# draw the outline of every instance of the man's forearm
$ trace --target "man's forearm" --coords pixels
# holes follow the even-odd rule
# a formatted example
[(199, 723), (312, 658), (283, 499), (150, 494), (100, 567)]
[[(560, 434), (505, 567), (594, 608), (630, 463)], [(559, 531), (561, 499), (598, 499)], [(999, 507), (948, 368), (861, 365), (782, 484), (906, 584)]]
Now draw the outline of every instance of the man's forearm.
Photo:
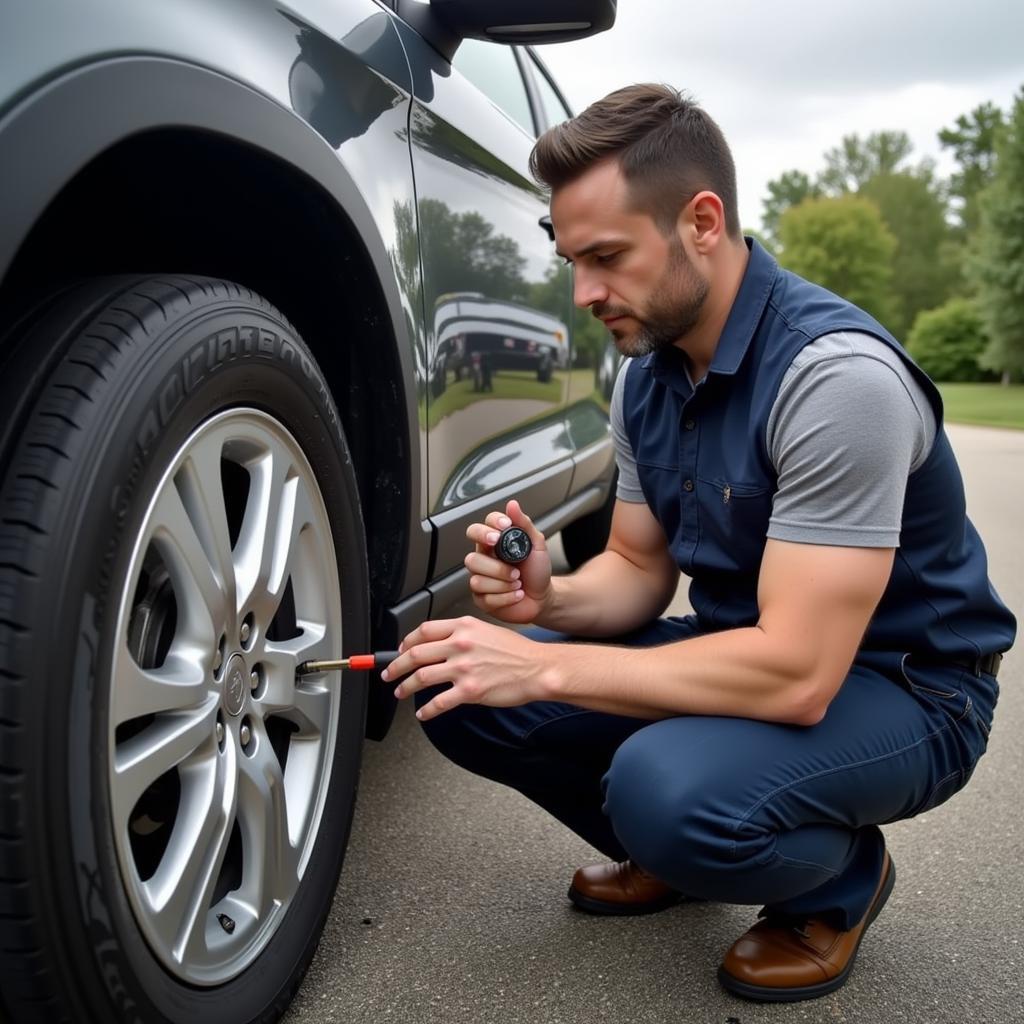
[(535, 621), (537, 625), (578, 636), (599, 638), (622, 635), (647, 623), (661, 614), (672, 598), (679, 578), (678, 570), (662, 571), (657, 575), (642, 569), (615, 551), (608, 550), (589, 561), (573, 575), (553, 578), (551, 598)]
[(654, 719), (683, 714), (732, 716), (807, 725), (819, 720), (827, 705), (821, 695), (828, 690), (828, 682), (816, 677), (816, 667), (810, 663), (802, 664), (794, 658), (792, 650), (757, 627), (733, 629), (653, 648), (639, 649), (573, 644), (549, 645), (543, 654), (548, 664), (546, 695), (550, 699), (610, 713)]

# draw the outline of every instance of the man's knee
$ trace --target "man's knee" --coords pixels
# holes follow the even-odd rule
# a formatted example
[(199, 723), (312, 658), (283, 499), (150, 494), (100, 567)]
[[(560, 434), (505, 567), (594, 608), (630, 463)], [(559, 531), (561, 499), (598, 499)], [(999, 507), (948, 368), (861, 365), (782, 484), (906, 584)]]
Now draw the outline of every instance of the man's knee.
[(736, 803), (730, 796), (735, 784), (726, 772), (712, 781), (695, 761), (702, 756), (697, 752), (692, 766), (679, 756), (677, 745), (671, 756), (662, 756), (664, 740), (655, 724), (629, 738), (618, 750), (605, 777), (605, 807), (616, 835), (636, 863), (680, 891), (705, 898), (724, 899), (731, 890), (733, 876), (767, 853), (775, 837), (762, 829), (744, 829), (735, 816)]

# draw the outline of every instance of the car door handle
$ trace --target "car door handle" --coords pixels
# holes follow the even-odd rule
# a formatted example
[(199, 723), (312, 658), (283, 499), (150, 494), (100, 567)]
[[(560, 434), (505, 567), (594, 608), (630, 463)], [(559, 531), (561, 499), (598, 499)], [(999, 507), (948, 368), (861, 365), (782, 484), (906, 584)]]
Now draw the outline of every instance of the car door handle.
[(555, 235), (551, 218), (549, 214), (546, 214), (539, 218), (538, 223), (547, 233), (551, 241), (555, 242)]

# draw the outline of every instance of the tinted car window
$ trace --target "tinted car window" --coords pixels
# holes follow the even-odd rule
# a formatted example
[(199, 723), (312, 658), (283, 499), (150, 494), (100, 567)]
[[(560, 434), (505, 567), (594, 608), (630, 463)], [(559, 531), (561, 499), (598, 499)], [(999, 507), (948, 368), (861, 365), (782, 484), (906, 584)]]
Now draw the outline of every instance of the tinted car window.
[(461, 43), (452, 65), (531, 135), (535, 133), (533, 122), (525, 87), (514, 53), (510, 47), (468, 38)]
[(572, 114), (563, 103), (540, 66), (534, 60), (533, 65), (533, 77), (536, 83), (547, 122), (548, 127), (552, 127), (570, 118)]

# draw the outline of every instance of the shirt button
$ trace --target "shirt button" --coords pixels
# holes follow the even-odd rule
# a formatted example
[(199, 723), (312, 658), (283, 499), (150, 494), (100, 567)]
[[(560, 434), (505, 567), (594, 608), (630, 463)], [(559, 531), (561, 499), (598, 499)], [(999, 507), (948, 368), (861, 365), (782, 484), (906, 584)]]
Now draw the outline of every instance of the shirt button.
[(687, 419), (684, 424), (686, 430), (693, 430), (695, 427), (695, 421), (692, 419)]
[(693, 481), (690, 479), (685, 480), (683, 485), (684, 489), (688, 492), (692, 492), (694, 488)]

